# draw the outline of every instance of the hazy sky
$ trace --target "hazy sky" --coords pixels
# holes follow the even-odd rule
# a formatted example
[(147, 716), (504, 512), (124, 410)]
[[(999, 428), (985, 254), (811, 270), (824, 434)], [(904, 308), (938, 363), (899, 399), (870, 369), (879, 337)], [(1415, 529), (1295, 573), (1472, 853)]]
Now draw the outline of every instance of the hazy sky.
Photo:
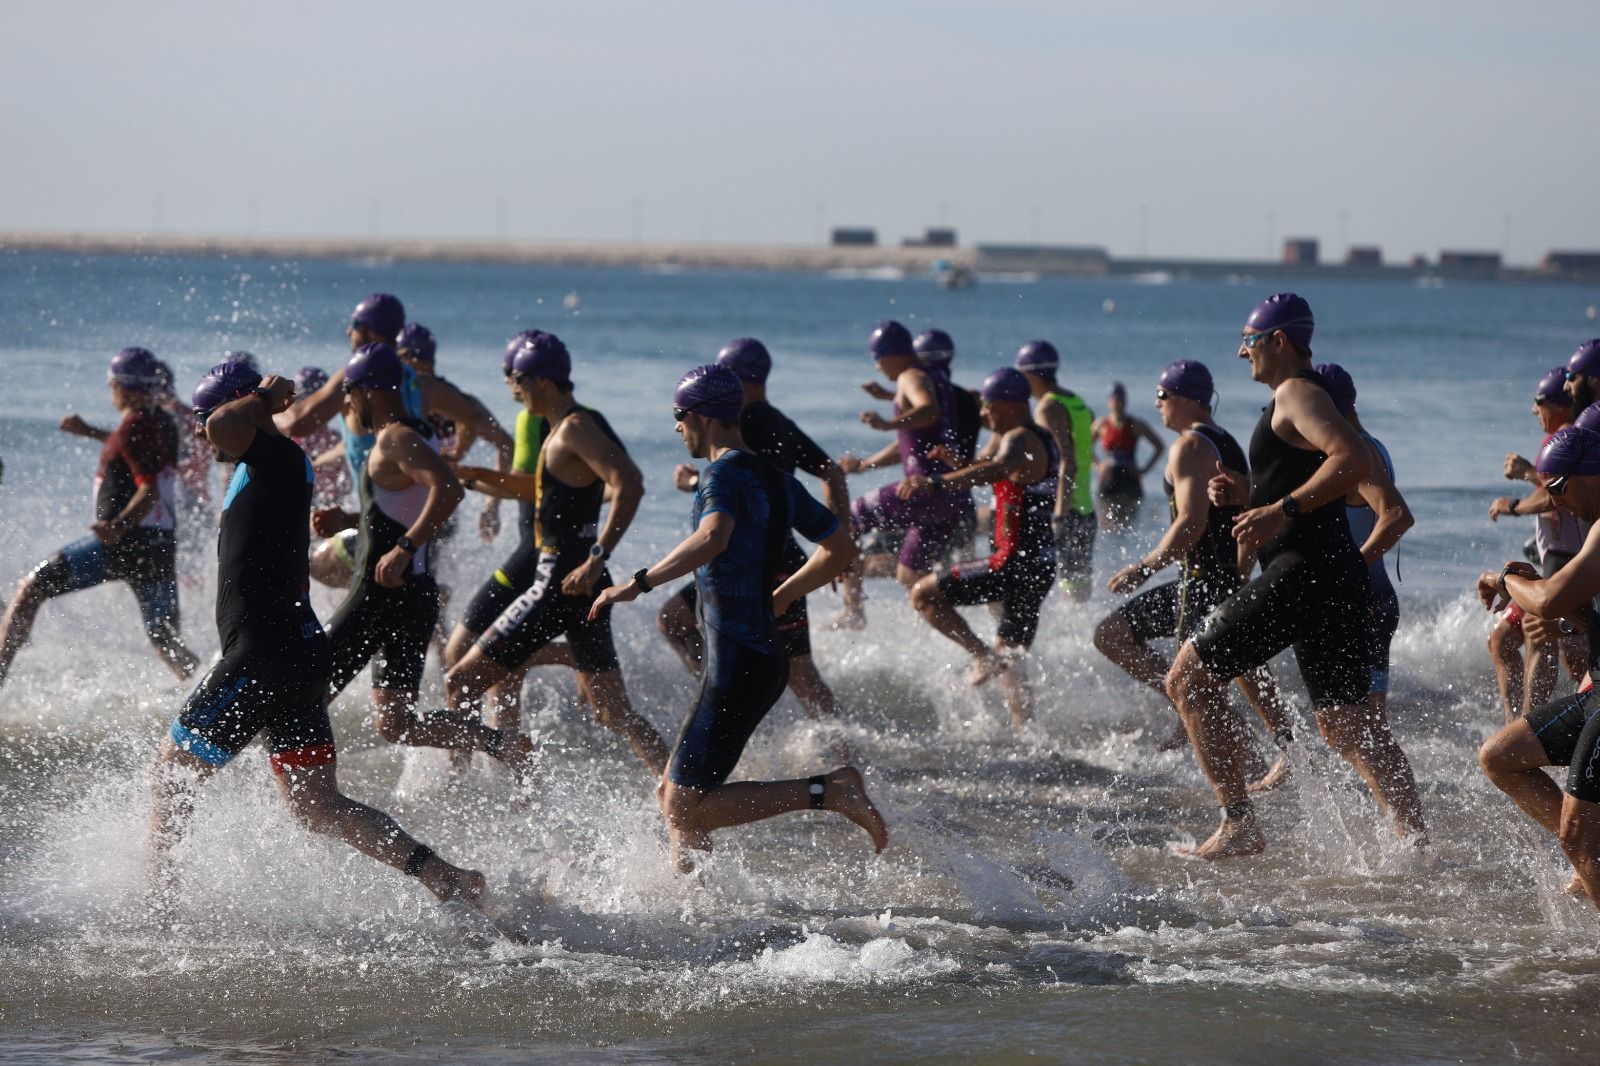
[(829, 225), (869, 224), (890, 241), (942, 222), (959, 227), (962, 240), (1100, 243), (1118, 254), (1262, 256), (1286, 235), (1320, 236), (1327, 256), (1352, 243), (1380, 243), (1390, 259), (1447, 247), (1502, 249), (1524, 262), (1552, 247), (1600, 248), (1599, 2), (1584, 2), (1062, 3), (1006, 1), (514, 2), (0, 2), (0, 228), (279, 234), (811, 242)]

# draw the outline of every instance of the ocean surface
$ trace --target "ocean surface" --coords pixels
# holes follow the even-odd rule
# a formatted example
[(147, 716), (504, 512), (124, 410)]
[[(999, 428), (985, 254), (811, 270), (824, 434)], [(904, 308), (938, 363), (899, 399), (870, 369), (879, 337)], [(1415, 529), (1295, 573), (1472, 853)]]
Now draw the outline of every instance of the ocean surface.
[[(496, 907), (534, 932), (519, 944), (434, 903), (417, 884), (293, 825), (254, 746), (205, 788), (181, 861), (184, 886), (174, 927), (156, 927), (142, 908), (147, 763), (185, 693), (145, 645), (129, 590), (116, 584), (49, 602), (0, 695), (0, 1059), (140, 1060), (693, 1061), (1589, 1061), (1600, 1059), (1600, 915), (1561, 892), (1569, 873), (1557, 849), (1482, 778), (1474, 749), (1500, 720), (1484, 643), (1490, 622), (1470, 593), (1475, 574), (1519, 555), (1529, 522), (1486, 520), (1508, 450), (1532, 455), (1541, 437), (1530, 407), (1534, 381), (1600, 328), (1585, 313), (1600, 293), (1570, 286), (1412, 285), (1317, 280), (1297, 287), (1318, 315), (1315, 355), (1352, 371), (1366, 427), (1389, 446), (1418, 523), (1398, 549), (1401, 605), (1390, 717), (1416, 768), (1435, 847), (1428, 863), (1397, 843), (1355, 780), (1303, 723), (1291, 784), (1259, 802), (1271, 848), (1261, 857), (1208, 866), (1171, 850), (1212, 830), (1215, 802), (1188, 753), (1157, 751), (1175, 716), (1098, 656), (1092, 625), (1118, 603), (1102, 580), (1158, 536), (1166, 515), (1152, 474), (1140, 529), (1096, 548), (1101, 588), (1085, 608), (1049, 603), (1029, 665), (1040, 695), (1038, 720), (1023, 733), (1009, 728), (997, 687), (967, 688), (960, 653), (915, 617), (892, 582), (872, 581), (865, 633), (812, 630), (817, 662), (842, 699), (844, 726), (893, 835), (882, 857), (842, 819), (805, 813), (719, 834), (716, 854), (694, 878), (671, 872), (650, 782), (631, 756), (578, 710), (568, 674), (535, 671), (525, 721), (545, 742), (533, 802), (519, 801), (496, 765), (450, 774), (439, 754), (387, 747), (368, 723), (360, 680), (333, 705), (344, 790), (389, 811), (448, 858), (486, 871)], [(118, 347), (144, 344), (174, 365), (184, 392), (224, 349), (247, 349), (281, 373), (344, 360), (347, 314), (368, 291), (394, 291), (440, 339), (439, 369), (510, 421), (515, 409), (498, 373), (505, 338), (528, 326), (558, 332), (573, 351), (578, 398), (608, 414), (646, 473), (649, 494), (612, 567), (619, 576), (654, 560), (687, 531), (688, 497), (673, 490), (672, 383), (735, 335), (760, 336), (776, 356), (770, 397), (833, 453), (865, 454), (885, 441), (860, 424), (868, 332), (885, 317), (954, 334), (957, 380), (973, 386), (1032, 337), (1050, 338), (1064, 354), (1063, 380), (1099, 410), (1114, 379), (1152, 425), (1154, 378), (1175, 358), (1202, 359), (1218, 378), (1221, 422), (1244, 439), (1267, 396), (1235, 354), (1242, 318), (1278, 283), (988, 278), (967, 292), (885, 273), (815, 276), (343, 262), (0, 254), (0, 582), (7, 586), (90, 523), (96, 445), (55, 430), (64, 413), (112, 424), (104, 366)], [(657, 595), (616, 611), (617, 639), (633, 703), (670, 737), (690, 704), (695, 684), (655, 632)], [(755, 736), (736, 777), (804, 776), (832, 765), (825, 736), (786, 696)], [(215, 654), (213, 526), (201, 512), (182, 531), (184, 638), (203, 658)], [(510, 529), (493, 545), (459, 534), (441, 565), (461, 604), (511, 547)], [(1303, 720), (1308, 708), (1290, 658), (1276, 664)], [(827, 590), (812, 598), (816, 624), (839, 606)], [(443, 704), (433, 664), (424, 701)], [(316, 593), (325, 618), (338, 594)]]

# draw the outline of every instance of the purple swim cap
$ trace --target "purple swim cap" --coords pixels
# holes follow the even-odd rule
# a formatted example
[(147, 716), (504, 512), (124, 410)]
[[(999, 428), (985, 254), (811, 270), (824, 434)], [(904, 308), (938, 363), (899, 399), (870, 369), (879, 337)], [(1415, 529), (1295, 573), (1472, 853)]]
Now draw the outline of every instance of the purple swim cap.
[(1126, 401), (1126, 390), (1124, 385), (1120, 381), (1113, 382), (1108, 393), (1108, 397), (1117, 398)]
[(707, 364), (692, 369), (681, 378), (674, 391), (673, 404), (676, 411), (737, 423), (744, 401), (742, 382), (732, 369), (716, 364)]
[(1600, 337), (1586, 341), (1580, 345), (1569, 359), (1565, 369), (1572, 373), (1600, 377)]
[(1013, 364), (1016, 369), (1027, 372), (1053, 372), (1059, 368), (1060, 361), (1058, 352), (1052, 344), (1046, 340), (1034, 340), (1025, 344), (1018, 352)]
[(571, 370), (570, 354), (557, 335), (533, 329), (513, 338), (514, 350), (508, 346), (511, 373), (520, 376), (541, 378), (552, 381), (563, 387), (570, 386)]
[(763, 386), (769, 375), (772, 363), (770, 354), (764, 344), (755, 338), (744, 337), (732, 340), (723, 347), (716, 358), (716, 364), (732, 370), (742, 381)]
[(1535, 467), (1538, 472), (1554, 476), (1578, 475), (1583, 476), (1600, 474), (1600, 432), (1570, 424), (1558, 430), (1549, 437), (1536, 458)]
[(351, 324), (362, 326), (384, 339), (392, 341), (397, 338), (405, 324), (405, 311), (399, 299), (388, 293), (375, 293), (367, 297), (357, 305), (351, 316)]
[(193, 392), (191, 400), (193, 409), (202, 420), (217, 407), (245, 393), (259, 385), (262, 379), (259, 373), (240, 361), (228, 360), (213, 367), (203, 376)]
[(1565, 389), (1566, 376), (1567, 372), (1565, 367), (1556, 367), (1546, 372), (1540, 379), (1536, 387), (1534, 401), (1538, 405), (1552, 404), (1560, 406), (1569, 406), (1573, 403), (1571, 395)]
[(261, 374), (261, 368), (257, 359), (251, 352), (240, 350), (229, 350), (223, 352), (222, 359), (226, 362), (239, 362), (258, 374)]
[(360, 346), (346, 365), (344, 386), (347, 391), (356, 389), (390, 391), (398, 391), (403, 383), (405, 371), (393, 346), (386, 342), (376, 342)]
[(1210, 407), (1215, 393), (1212, 375), (1204, 364), (1193, 360), (1179, 360), (1169, 365), (1158, 378), (1157, 387), (1169, 393), (1187, 398), (1205, 407)]
[(1600, 404), (1591, 404), (1581, 412), (1571, 424), (1584, 429), (1600, 432)]
[(437, 347), (435, 337), (427, 327), (419, 323), (407, 323), (401, 331), (395, 345), (397, 352), (406, 354), (420, 362), (431, 365), (435, 362)]
[(882, 323), (875, 329), (869, 341), (869, 351), (875, 359), (898, 356), (915, 356), (916, 352), (911, 334), (905, 327), (896, 321), (890, 320)]
[(141, 392), (156, 389), (160, 383), (159, 362), (149, 350), (141, 347), (129, 347), (121, 350), (112, 358), (108, 371), (108, 383), (115, 383), (127, 389)]
[(1282, 331), (1296, 348), (1308, 353), (1314, 328), (1314, 319), (1310, 306), (1302, 297), (1290, 292), (1276, 293), (1258, 304), (1251, 313), (1246, 324), (1250, 329), (1261, 332)]
[(918, 334), (913, 340), (913, 348), (923, 366), (942, 368), (947, 368), (953, 361), (955, 354), (955, 346), (952, 338), (946, 331), (939, 329), (931, 329)]
[(535, 329), (528, 329), (520, 332), (508, 340), (503, 356), (503, 372), (507, 377), (513, 373), (513, 365), (516, 354), (528, 343), (538, 336), (543, 335), (543, 331)]
[(980, 399), (990, 402), (1026, 402), (1031, 398), (1032, 392), (1026, 377), (1022, 371), (1009, 367), (1002, 367), (991, 372), (983, 381), (980, 391)]
[(1316, 364), (1313, 369), (1325, 382), (1336, 407), (1341, 414), (1347, 417), (1355, 410), (1357, 393), (1356, 386), (1348, 372), (1340, 364), (1330, 363)]
[(305, 366), (300, 369), (295, 377), (296, 394), (305, 395), (315, 391), (325, 385), (329, 377), (326, 371), (319, 367), (313, 366)]

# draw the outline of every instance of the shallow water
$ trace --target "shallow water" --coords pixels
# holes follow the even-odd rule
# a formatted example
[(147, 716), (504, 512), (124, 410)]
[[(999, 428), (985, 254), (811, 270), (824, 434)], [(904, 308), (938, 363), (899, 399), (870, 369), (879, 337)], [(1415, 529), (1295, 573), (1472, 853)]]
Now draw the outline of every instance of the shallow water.
[[(1435, 843), (1426, 863), (1391, 836), (1348, 771), (1311, 743), (1300, 748), (1291, 785), (1261, 802), (1270, 851), (1219, 867), (1181, 859), (1171, 846), (1210, 831), (1214, 802), (1188, 754), (1157, 752), (1172, 714), (1097, 657), (1087, 636), (1112, 599), (1102, 593), (1086, 612), (1050, 606), (1032, 660), (1041, 713), (1024, 734), (1009, 729), (997, 693), (963, 686), (958, 657), (912, 615), (893, 586), (874, 582), (866, 633), (813, 632), (818, 661), (848, 710), (843, 735), (859, 752), (894, 841), (878, 859), (859, 830), (827, 815), (802, 814), (719, 835), (716, 856), (692, 879), (669, 872), (649, 780), (626, 752), (577, 713), (568, 677), (548, 670), (530, 682), (527, 719), (547, 743), (531, 806), (484, 763), (453, 779), (438, 756), (382, 746), (353, 692), (334, 705), (343, 784), (352, 795), (384, 807), (446, 856), (484, 869), (499, 918), (532, 934), (523, 945), (430, 901), (414, 883), (292, 825), (257, 748), (209, 785), (181, 859), (183, 886), (174, 929), (152, 928), (142, 907), (144, 774), (152, 746), (186, 692), (143, 647), (127, 590), (107, 587), (51, 603), (0, 696), (0, 1040), (6, 1059), (407, 1059), (685, 1061), (823, 1058), (1127, 1061), (1592, 1061), (1600, 987), (1599, 917), (1565, 894), (1562, 857), (1476, 770), (1474, 746), (1498, 722), (1483, 646), (1487, 620), (1465, 594), (1471, 574), (1514, 553), (1527, 529), (1482, 521), (1504, 451), (1538, 443), (1526, 399), (1534, 378), (1584, 337), (1583, 292), (1552, 287), (1427, 290), (1353, 284), (1309, 292), (1335, 349), (1350, 349), (1368, 423), (1391, 447), (1420, 524), (1404, 543), (1392, 718), (1417, 771)], [(1242, 435), (1263, 395), (1226, 359), (1257, 286), (1038, 283), (944, 295), (919, 282), (337, 264), (281, 264), (0, 257), (0, 313), (14, 385), (0, 408), (0, 581), (74, 537), (85, 522), (93, 451), (50, 430), (68, 404), (108, 421), (98, 375), (109, 348), (145, 341), (195, 374), (221, 346), (252, 347), (275, 367), (337, 359), (341, 318), (365, 291), (392, 287), (442, 336), (442, 369), (511, 414), (494, 378), (499, 340), (578, 290), (581, 310), (550, 315), (579, 358), (578, 392), (621, 427), (654, 487), (615, 568), (626, 573), (681, 536), (688, 500), (664, 487), (675, 443), (660, 408), (663, 387), (728, 336), (755, 331), (779, 352), (773, 398), (835, 450), (874, 443), (853, 421), (865, 330), (891, 312), (947, 326), (962, 348), (957, 377), (976, 381), (990, 356), (1036, 334), (1054, 337), (1081, 364), (1079, 389), (1096, 397), (1114, 373), (1140, 396), (1162, 363), (1204, 347), (1224, 386), (1223, 421)], [(675, 729), (693, 685), (653, 631), (649, 600), (618, 611), (618, 642), (634, 703), (666, 733)], [(749, 746), (740, 777), (807, 775), (829, 764), (826, 739), (786, 697)], [(202, 655), (214, 652), (207, 534), (190, 529), (185, 635)], [(447, 569), (464, 595), (505, 549), (458, 537)], [(1106, 574), (1127, 546), (1111, 540), (1099, 555)], [(1135, 549), (1160, 525), (1151, 503)], [(821, 593), (812, 614), (826, 619), (837, 600)]]

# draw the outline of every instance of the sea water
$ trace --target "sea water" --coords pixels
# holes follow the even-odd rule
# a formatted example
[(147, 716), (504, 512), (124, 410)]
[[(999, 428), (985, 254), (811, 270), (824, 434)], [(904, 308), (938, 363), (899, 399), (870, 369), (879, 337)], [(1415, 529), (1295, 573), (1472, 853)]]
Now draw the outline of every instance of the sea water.
[[(863, 1059), (1475, 1061), (1595, 1059), (1600, 1029), (1600, 917), (1561, 891), (1569, 873), (1554, 843), (1484, 781), (1474, 750), (1499, 721), (1473, 578), (1520, 554), (1528, 520), (1487, 521), (1507, 451), (1531, 455), (1541, 439), (1530, 405), (1533, 382), (1593, 332), (1591, 290), (1551, 285), (1417, 287), (1403, 283), (992, 279), (953, 294), (924, 279), (396, 263), (0, 255), (0, 582), (8, 584), (88, 526), (97, 445), (55, 430), (64, 413), (113, 424), (104, 366), (116, 348), (139, 343), (171, 362), (184, 392), (224, 349), (249, 349), (273, 372), (340, 364), (349, 309), (369, 291), (395, 291), (440, 340), (439, 370), (509, 422), (516, 411), (498, 372), (505, 339), (528, 326), (558, 332), (573, 351), (577, 397), (607, 414), (647, 476), (648, 496), (611, 566), (619, 577), (656, 559), (687, 531), (688, 497), (673, 490), (672, 383), (734, 336), (760, 336), (774, 353), (770, 398), (833, 453), (869, 454), (887, 440), (864, 426), (867, 334), (883, 318), (954, 335), (956, 380), (973, 386), (1030, 338), (1050, 338), (1063, 353), (1062, 381), (1101, 412), (1112, 381), (1128, 386), (1131, 412), (1158, 427), (1153, 382), (1171, 360), (1202, 359), (1217, 377), (1220, 422), (1245, 441), (1267, 395), (1235, 353), (1242, 319), (1273, 288), (1296, 287), (1317, 311), (1316, 356), (1351, 370), (1366, 427), (1388, 445), (1417, 523), (1396, 552), (1402, 608), (1390, 717), (1416, 769), (1434, 843), (1428, 863), (1397, 843), (1350, 772), (1318, 749), (1291, 657), (1277, 662), (1306, 739), (1290, 785), (1259, 803), (1271, 847), (1263, 856), (1210, 866), (1172, 852), (1215, 825), (1214, 799), (1188, 753), (1157, 751), (1174, 715), (1092, 650), (1093, 623), (1118, 604), (1103, 579), (1155, 541), (1166, 517), (1154, 472), (1138, 530), (1098, 543), (1096, 597), (1083, 608), (1050, 602), (1029, 662), (1040, 706), (1028, 730), (1011, 730), (996, 690), (966, 687), (960, 653), (916, 618), (892, 582), (871, 581), (865, 633), (826, 630), (837, 596), (813, 595), (813, 647), (893, 838), (880, 858), (857, 828), (829, 815), (797, 814), (718, 834), (716, 854), (691, 878), (670, 871), (650, 780), (625, 749), (579, 711), (568, 674), (534, 671), (525, 719), (543, 745), (531, 800), (486, 761), (452, 775), (438, 754), (387, 747), (374, 733), (360, 679), (332, 706), (344, 789), (383, 808), (453, 861), (485, 870), (499, 912), (531, 933), (518, 944), (434, 903), (416, 883), (291, 823), (256, 747), (207, 785), (180, 860), (183, 888), (172, 927), (154, 926), (142, 907), (147, 763), (186, 692), (147, 648), (129, 590), (116, 584), (49, 602), (0, 695), (0, 1054), (7, 1059), (405, 1059), (682, 1061)], [(617, 642), (633, 704), (670, 737), (693, 698), (694, 683), (655, 632), (661, 592), (615, 611)], [(830, 766), (829, 740), (786, 696), (752, 740), (737, 777), (805, 776)], [(213, 516), (187, 515), (181, 555), (184, 638), (203, 658), (215, 654)], [(512, 546), (511, 507), (495, 544), (474, 537), (475, 498), (440, 567), (458, 608)], [(433, 665), (423, 703), (443, 703)], [(325, 619), (339, 594), (316, 590)], [(853, 478), (857, 493), (892, 475)]]

